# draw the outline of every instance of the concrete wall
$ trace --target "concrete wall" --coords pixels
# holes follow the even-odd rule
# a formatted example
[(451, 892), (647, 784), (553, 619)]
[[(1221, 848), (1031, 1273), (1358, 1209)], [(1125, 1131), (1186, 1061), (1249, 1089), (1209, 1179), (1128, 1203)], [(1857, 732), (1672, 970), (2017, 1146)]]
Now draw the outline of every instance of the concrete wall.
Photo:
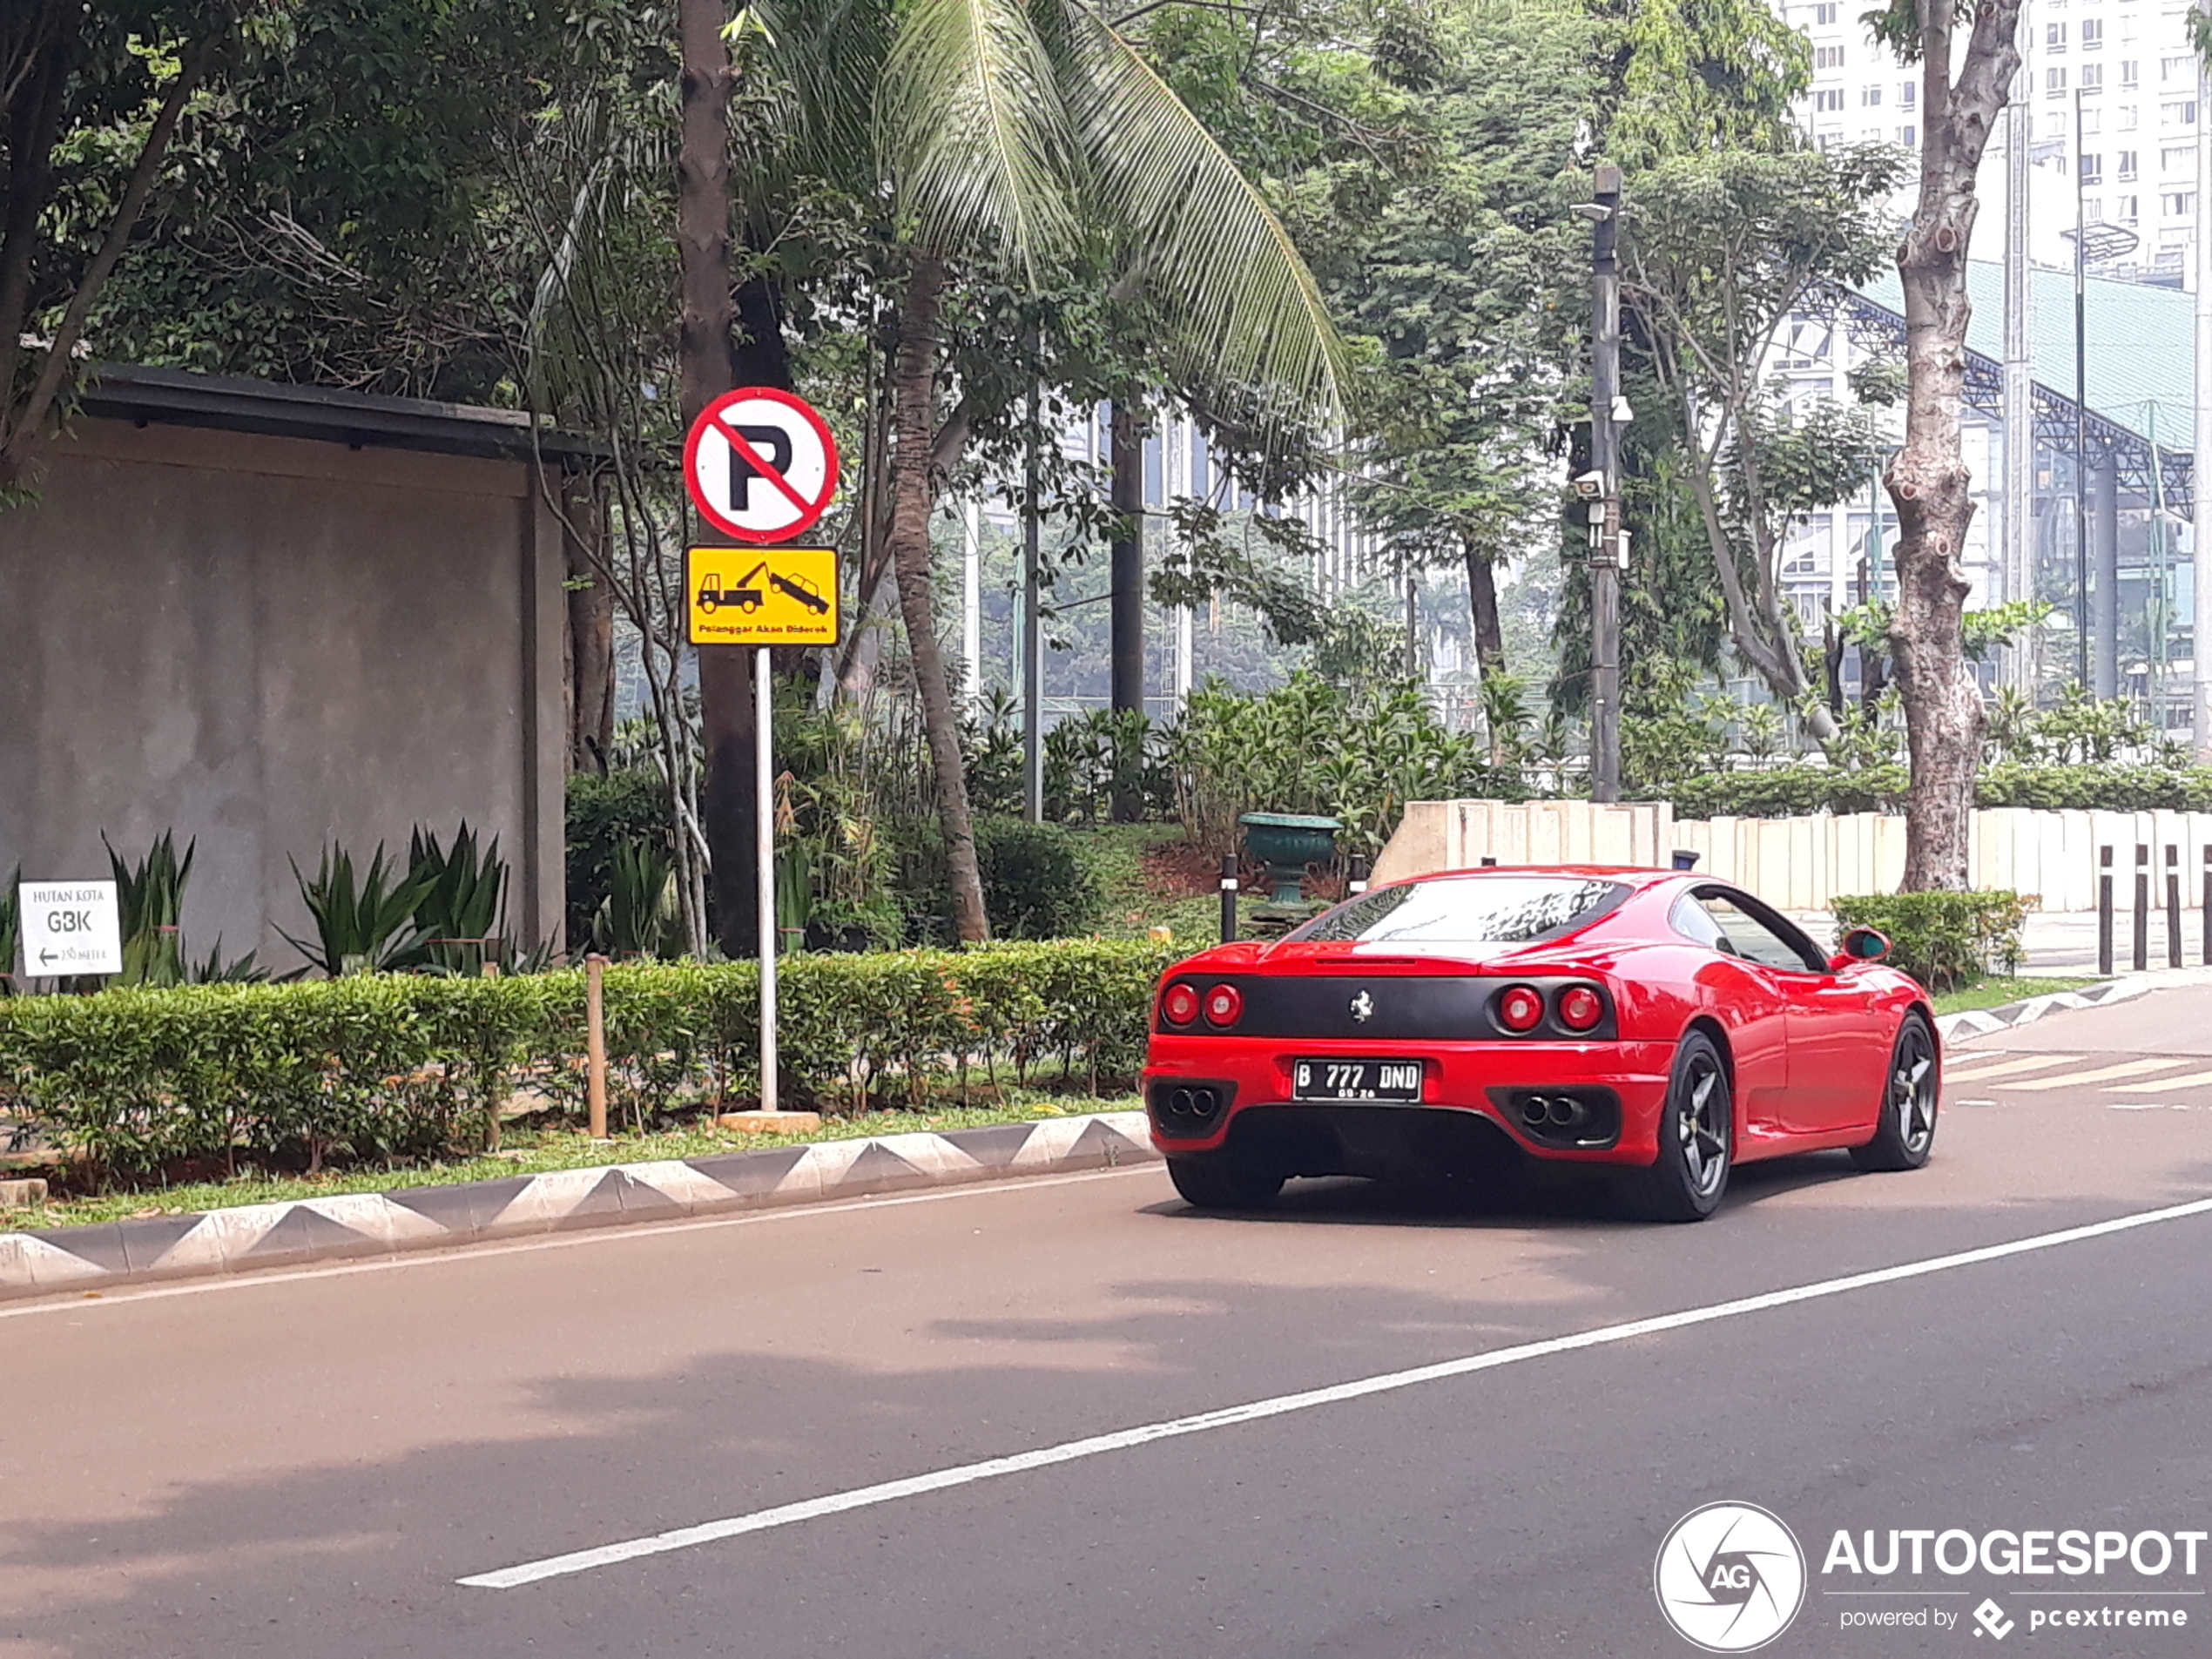
[(364, 860), (380, 840), (403, 859), (410, 827), (423, 823), (448, 836), (462, 819), (499, 840), (512, 872), (508, 923), (531, 942), (557, 937), (562, 907), (563, 745), (561, 552), (554, 522), (539, 503), (525, 464), (189, 428), (91, 420), (48, 449), (38, 506), (0, 514), (0, 879), (19, 860), (27, 879), (106, 876), (102, 831), (131, 860), (165, 827), (199, 844), (183, 921), (187, 944), (203, 954), (220, 933), (226, 954), (257, 947), (265, 963), (297, 964), (276, 928), (307, 929), (288, 858), (309, 871), (334, 837)]
[[(1871, 814), (1676, 821), (1669, 803), (1599, 806), (1582, 801), (1506, 802), (1460, 800), (1413, 803), (1375, 865), (1376, 880), (1479, 865), (1486, 855), (1501, 865), (1586, 861), (1662, 868), (1675, 848), (1698, 853), (1697, 870), (1740, 885), (1787, 910), (1817, 911), (1841, 894), (1893, 892), (1902, 880), (1906, 843), (1903, 817)], [(2212, 841), (2212, 814), (2102, 813), (1989, 809), (1974, 812), (1969, 869), (1973, 885), (2036, 894), (2044, 911), (2091, 911), (2096, 907), (2099, 848), (2113, 847), (2116, 900), (2123, 908), (2132, 902), (2135, 847), (2148, 846), (2155, 897), (2163, 893), (2165, 848), (2175, 847), (2187, 902), (2196, 901)]]

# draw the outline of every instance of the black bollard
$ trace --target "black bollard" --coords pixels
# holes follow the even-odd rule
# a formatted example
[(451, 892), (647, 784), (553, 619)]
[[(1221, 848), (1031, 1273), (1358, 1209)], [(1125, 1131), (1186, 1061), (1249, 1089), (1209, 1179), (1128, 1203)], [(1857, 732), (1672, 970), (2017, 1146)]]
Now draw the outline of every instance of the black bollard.
[(1224, 943), (1233, 941), (1238, 936), (1238, 859), (1235, 853), (1224, 855), (1220, 881), (1220, 941)]
[(1350, 859), (1347, 886), (1347, 896), (1357, 896), (1367, 892), (1369, 885), (1369, 860), (1363, 855), (1354, 855)]
[(2132, 942), (2132, 959), (2134, 971), (2142, 972), (2148, 968), (2148, 914), (2150, 902), (2149, 847), (2145, 844), (2136, 844)]
[(1676, 849), (1670, 853), (1672, 868), (1679, 872), (1687, 872), (1694, 870), (1701, 855), (1693, 850)]
[(1495, 867), (1498, 861), (1494, 856), (1482, 856), (1480, 860), (1480, 867)]
[(2181, 889), (2178, 861), (2179, 847), (2169, 843), (2164, 849), (2166, 872), (2167, 950), (2168, 967), (2177, 968), (2182, 966)]
[(2114, 878), (2112, 873), (2114, 849), (2107, 845), (2099, 848), (2098, 915), (2098, 972), (2101, 976), (2110, 976), (2114, 970)]

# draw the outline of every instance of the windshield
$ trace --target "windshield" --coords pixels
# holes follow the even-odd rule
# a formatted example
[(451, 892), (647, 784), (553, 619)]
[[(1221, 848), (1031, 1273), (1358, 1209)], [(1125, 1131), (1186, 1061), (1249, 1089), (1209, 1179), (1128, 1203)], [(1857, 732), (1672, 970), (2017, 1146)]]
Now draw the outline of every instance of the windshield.
[(1439, 878), (1383, 888), (1353, 899), (1294, 930), (1287, 937), (1293, 941), (1364, 942), (1400, 947), (1523, 944), (1551, 938), (1596, 918), (1617, 906), (1629, 892), (1625, 885), (1599, 879), (1486, 874)]

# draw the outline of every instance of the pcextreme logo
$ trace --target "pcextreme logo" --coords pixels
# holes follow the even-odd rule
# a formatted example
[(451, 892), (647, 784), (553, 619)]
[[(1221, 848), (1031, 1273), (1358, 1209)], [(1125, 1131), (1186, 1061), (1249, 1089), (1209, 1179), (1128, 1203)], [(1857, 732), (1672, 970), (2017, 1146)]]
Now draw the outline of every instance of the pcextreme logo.
[(1767, 1645), (1787, 1629), (1804, 1604), (1807, 1577), (1804, 1556), (1792, 1532), (1777, 1515), (1753, 1505), (1718, 1501), (1701, 1507), (1677, 1521), (1660, 1546), (1654, 1568), (1654, 1589), (1663, 1616), (1680, 1635), (1705, 1652), (1742, 1654)]

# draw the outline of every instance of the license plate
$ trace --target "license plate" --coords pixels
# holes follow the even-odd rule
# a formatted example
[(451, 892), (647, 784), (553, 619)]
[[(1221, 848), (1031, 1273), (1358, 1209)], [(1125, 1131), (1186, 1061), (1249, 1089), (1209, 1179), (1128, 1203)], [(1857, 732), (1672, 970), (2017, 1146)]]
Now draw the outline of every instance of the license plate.
[(1369, 1102), (1420, 1102), (1422, 1096), (1423, 1066), (1419, 1061), (1303, 1059), (1293, 1062), (1292, 1099), (1299, 1101)]

